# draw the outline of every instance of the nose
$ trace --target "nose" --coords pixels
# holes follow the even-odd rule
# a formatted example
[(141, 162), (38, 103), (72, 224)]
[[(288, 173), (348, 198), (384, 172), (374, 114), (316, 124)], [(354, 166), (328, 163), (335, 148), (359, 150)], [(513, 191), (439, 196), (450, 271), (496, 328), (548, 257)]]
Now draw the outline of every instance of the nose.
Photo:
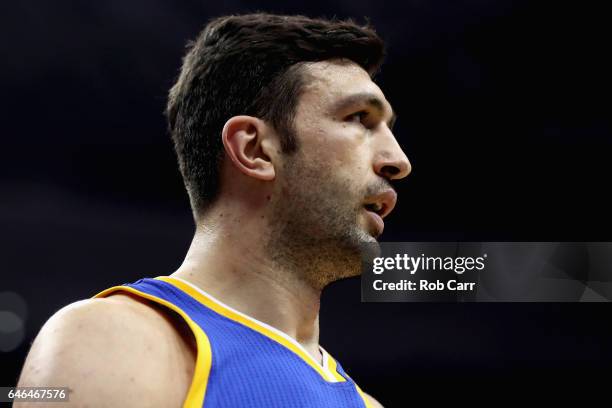
[(374, 171), (379, 175), (389, 180), (398, 180), (404, 178), (409, 175), (412, 169), (411, 164), (406, 155), (391, 132), (388, 131), (378, 147), (374, 162)]

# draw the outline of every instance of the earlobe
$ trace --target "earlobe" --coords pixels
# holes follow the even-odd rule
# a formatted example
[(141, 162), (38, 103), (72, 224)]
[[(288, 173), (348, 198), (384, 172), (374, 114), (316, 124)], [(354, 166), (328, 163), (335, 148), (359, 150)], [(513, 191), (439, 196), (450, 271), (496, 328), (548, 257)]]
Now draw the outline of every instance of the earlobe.
[(274, 166), (270, 158), (262, 147), (262, 145), (267, 135), (267, 128), (265, 123), (258, 118), (242, 115), (230, 118), (224, 126), (222, 133), (222, 139), (225, 151), (227, 155), (237, 169), (246, 175), (264, 181), (272, 181), (275, 177), (275, 171)]

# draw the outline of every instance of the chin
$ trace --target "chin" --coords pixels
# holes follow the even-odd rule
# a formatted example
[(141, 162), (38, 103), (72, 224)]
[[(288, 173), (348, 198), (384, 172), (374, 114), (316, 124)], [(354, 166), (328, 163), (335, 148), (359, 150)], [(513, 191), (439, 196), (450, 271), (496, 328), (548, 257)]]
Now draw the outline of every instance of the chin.
[(364, 233), (366, 234), (363, 234), (363, 239), (361, 240), (365, 243), (378, 243), (378, 238), (368, 233)]
[(360, 240), (363, 242), (368, 243), (378, 242), (378, 238), (381, 236), (373, 229), (366, 225), (366, 226), (361, 227), (359, 231)]

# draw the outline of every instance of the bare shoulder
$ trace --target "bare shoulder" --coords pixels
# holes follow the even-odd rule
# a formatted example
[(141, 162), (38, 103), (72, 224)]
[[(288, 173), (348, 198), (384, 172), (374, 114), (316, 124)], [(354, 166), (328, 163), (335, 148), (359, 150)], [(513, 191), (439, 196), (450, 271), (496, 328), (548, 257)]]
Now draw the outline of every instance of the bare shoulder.
[[(177, 329), (177, 323), (160, 310), (130, 295), (118, 294), (108, 298), (83, 300), (64, 307), (47, 321), (33, 343), (21, 373), (18, 386), (46, 386), (67, 387), (71, 389), (69, 406), (130, 407), (135, 406), (165, 407), (180, 406), (185, 398), (192, 377), (195, 353), (184, 333)], [(26, 407), (17, 403), (16, 407)]]
[(366, 393), (364, 393), (365, 396), (369, 403), (372, 408), (384, 408), (382, 404), (380, 403), (374, 398), (370, 395)]

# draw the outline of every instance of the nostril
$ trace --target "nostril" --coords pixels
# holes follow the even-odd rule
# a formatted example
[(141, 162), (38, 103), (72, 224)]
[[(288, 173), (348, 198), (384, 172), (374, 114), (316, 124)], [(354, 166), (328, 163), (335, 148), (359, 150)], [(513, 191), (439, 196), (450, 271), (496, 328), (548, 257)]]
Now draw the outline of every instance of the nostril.
[(391, 177), (395, 176), (399, 174), (401, 170), (398, 167), (386, 165), (381, 168), (381, 173), (387, 177)]
[(382, 217), (386, 216), (388, 207), (387, 204), (385, 204), (383, 203), (380, 208), (378, 212), (377, 210), (378, 215), (380, 215)]
[(373, 203), (371, 204), (366, 204), (364, 207), (369, 211), (379, 213), (384, 205), (385, 204)]

